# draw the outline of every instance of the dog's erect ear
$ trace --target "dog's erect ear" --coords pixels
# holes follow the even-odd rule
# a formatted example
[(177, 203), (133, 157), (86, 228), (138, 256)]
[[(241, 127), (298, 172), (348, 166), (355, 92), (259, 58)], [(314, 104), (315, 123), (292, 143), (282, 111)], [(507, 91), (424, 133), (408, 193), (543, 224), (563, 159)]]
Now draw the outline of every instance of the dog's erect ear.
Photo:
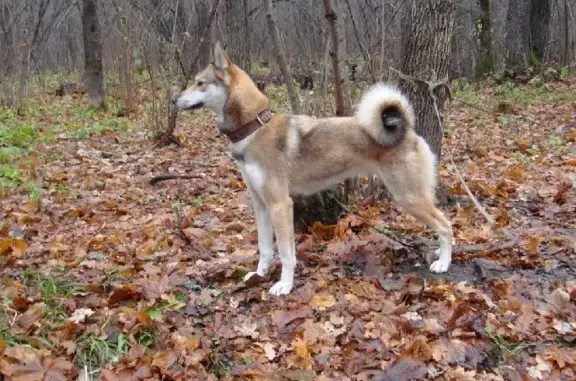
[(226, 54), (221, 45), (220, 41), (217, 41), (214, 48), (214, 64), (217, 69), (224, 70), (228, 68), (229, 63), (228, 58)]

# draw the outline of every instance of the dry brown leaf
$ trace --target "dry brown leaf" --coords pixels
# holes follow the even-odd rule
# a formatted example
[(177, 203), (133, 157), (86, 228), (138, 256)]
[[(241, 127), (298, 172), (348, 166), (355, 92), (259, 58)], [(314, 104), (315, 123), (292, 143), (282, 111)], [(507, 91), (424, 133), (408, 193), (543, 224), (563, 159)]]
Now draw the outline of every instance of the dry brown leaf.
[(400, 358), (386, 369), (378, 379), (380, 381), (407, 381), (420, 379), (427, 375), (428, 372), (425, 364), (421, 361), (408, 358)]
[(318, 239), (327, 241), (331, 239), (334, 235), (336, 225), (329, 225), (327, 226), (318, 221), (315, 221), (312, 227), (312, 233), (314, 237)]
[(336, 302), (336, 301), (333, 295), (327, 294), (315, 294), (310, 302), (310, 306), (312, 306), (312, 307), (320, 310), (324, 310), (333, 307)]
[(43, 312), (46, 305), (43, 303), (37, 303), (32, 306), (23, 314), (17, 316), (14, 322), (12, 329), (15, 333), (21, 334), (25, 334), (29, 333), (33, 326), (40, 323)]
[(141, 299), (142, 295), (141, 293), (136, 287), (128, 285), (123, 285), (112, 293), (109, 299), (109, 305), (113, 306), (123, 301), (131, 300), (133, 301), (137, 301)]
[(152, 365), (161, 368), (162, 370), (166, 370), (170, 368), (176, 362), (177, 358), (176, 354), (171, 350), (165, 350), (154, 355), (153, 362), (152, 360)]

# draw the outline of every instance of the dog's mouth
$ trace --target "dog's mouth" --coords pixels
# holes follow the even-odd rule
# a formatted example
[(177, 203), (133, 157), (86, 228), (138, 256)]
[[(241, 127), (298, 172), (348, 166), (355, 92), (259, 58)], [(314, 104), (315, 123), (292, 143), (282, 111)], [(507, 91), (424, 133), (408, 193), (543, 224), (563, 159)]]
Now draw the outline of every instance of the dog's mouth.
[(204, 102), (200, 102), (190, 106), (184, 109), (185, 111), (189, 111), (199, 109), (203, 107), (204, 106)]

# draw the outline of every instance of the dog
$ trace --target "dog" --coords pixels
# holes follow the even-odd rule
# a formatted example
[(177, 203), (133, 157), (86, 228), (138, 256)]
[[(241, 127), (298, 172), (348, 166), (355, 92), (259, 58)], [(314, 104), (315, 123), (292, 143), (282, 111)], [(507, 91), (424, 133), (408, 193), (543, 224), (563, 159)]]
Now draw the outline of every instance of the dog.
[(269, 108), (269, 100), (257, 87), (247, 73), (233, 63), (217, 41), (214, 47), (212, 62), (195, 77), (195, 83), (172, 99), (175, 106), (183, 110), (206, 108), (215, 111), (218, 130), (229, 138), (231, 151), (253, 200), (258, 232), (259, 259), (256, 271), (245, 275), (245, 282), (256, 273), (264, 278), (273, 260), (273, 237), (275, 233), (282, 268), (280, 280), (271, 287), (269, 293), (276, 296), (289, 294), (293, 288), (296, 262), (292, 196), (313, 194), (356, 175), (374, 174), (380, 177), (397, 203), (405, 210), (438, 234), (440, 243), (435, 255), (439, 258), (430, 265), (429, 270), (436, 273), (446, 272), (451, 264), (453, 238), (451, 222), (435, 206), (436, 158), (426, 141), (414, 132), (415, 118), (413, 108), (407, 98), (394, 86), (378, 83), (367, 90), (360, 101), (354, 116), (319, 118), (302, 115), (273, 114)]

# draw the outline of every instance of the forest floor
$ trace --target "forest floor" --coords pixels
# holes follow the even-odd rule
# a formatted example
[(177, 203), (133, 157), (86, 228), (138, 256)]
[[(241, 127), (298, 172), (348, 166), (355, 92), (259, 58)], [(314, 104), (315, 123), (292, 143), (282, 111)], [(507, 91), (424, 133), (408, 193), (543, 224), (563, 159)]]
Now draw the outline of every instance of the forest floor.
[[(344, 213), (336, 226), (314, 225), (310, 233), (298, 236), (298, 265), (293, 293), (276, 299), (266, 292), (279, 277), (279, 263), (266, 280), (251, 285), (241, 281), (245, 273), (255, 268), (257, 257), (256, 227), (248, 193), (228, 150), (227, 139), (217, 133), (211, 112), (181, 115), (177, 132), (183, 146), (156, 147), (147, 136), (144, 110), (128, 117), (118, 116), (114, 105), (107, 111), (91, 111), (83, 97), (40, 94), (20, 116), (14, 109), (0, 109), (0, 181), (3, 191), (0, 207), (0, 308), (0, 371), (6, 380), (159, 380), (432, 380), (576, 380), (576, 77), (537, 86), (496, 85), (458, 91), (448, 109), (440, 179), (452, 197), (442, 209), (453, 223), (457, 245), (468, 245), (468, 252), (455, 253), (452, 269), (441, 275), (428, 272), (425, 257), (429, 250), (418, 244), (422, 238), (436, 239), (430, 231), (388, 201), (358, 200), (349, 207), (355, 214)], [(493, 229), (468, 198), (456, 174), (450, 168), (451, 156), (473, 194), (498, 224)], [(148, 184), (153, 175), (166, 172), (194, 174), (197, 178)], [(382, 231), (404, 239), (406, 246), (389, 239)]]

